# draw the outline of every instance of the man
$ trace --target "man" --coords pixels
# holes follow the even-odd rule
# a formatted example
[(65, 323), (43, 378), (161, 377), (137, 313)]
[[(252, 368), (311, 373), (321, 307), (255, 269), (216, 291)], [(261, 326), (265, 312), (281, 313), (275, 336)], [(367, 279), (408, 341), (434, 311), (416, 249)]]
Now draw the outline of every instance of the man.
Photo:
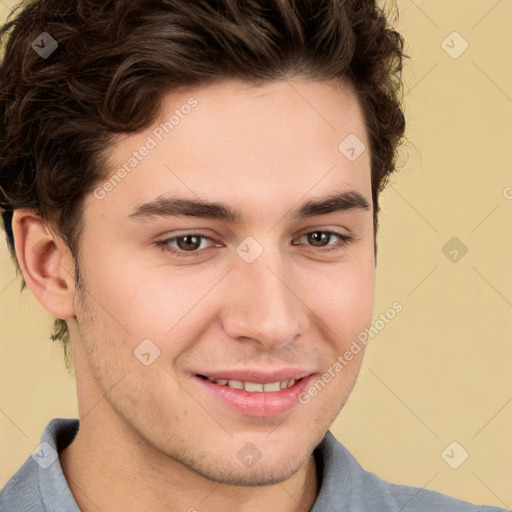
[(363, 359), (364, 343), (342, 365), (339, 359), (371, 323), (374, 297), (378, 197), (393, 167), (405, 124), (399, 100), (403, 40), (372, 1), (145, 1), (43, 0), (28, 2), (2, 30), (8, 37), (1, 69), (1, 202), (6, 231), (25, 283), (44, 308), (56, 318), (54, 337), (62, 340), (75, 368), (80, 420), (54, 419), (43, 433), (39, 452), (28, 460), (1, 491), (1, 511), (103, 511), (254, 510), (297, 511), (499, 510), (467, 503), (430, 491), (388, 483), (365, 471), (328, 430), (349, 396)]

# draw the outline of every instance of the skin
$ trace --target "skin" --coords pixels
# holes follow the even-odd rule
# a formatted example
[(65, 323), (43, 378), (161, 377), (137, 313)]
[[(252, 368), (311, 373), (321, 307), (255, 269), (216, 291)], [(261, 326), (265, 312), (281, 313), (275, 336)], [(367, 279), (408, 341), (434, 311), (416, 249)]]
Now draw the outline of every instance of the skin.
[[(63, 242), (33, 211), (16, 210), (14, 220), (17, 255), (29, 288), (49, 313), (67, 321), (73, 350), (81, 426), (73, 443), (59, 454), (66, 478), (82, 511), (256, 510), (301, 511), (312, 508), (320, 487), (312, 453), (340, 411), (353, 387), (365, 352), (361, 350), (308, 405), (297, 404), (289, 413), (274, 417), (245, 416), (232, 410), (207, 393), (192, 375), (201, 370), (302, 367), (321, 376), (372, 321), (375, 270), (369, 151), (352, 162), (337, 150), (340, 142), (353, 132), (369, 147), (362, 114), (354, 93), (347, 87), (299, 79), (255, 86), (229, 81), (165, 95), (160, 117), (142, 133), (117, 138), (107, 154), (113, 174), (171, 113), (193, 96), (199, 104), (101, 201), (89, 193), (85, 202), (85, 227), (80, 243), (79, 265), (83, 289), (74, 285), (75, 262)], [(243, 212), (243, 221), (237, 225), (215, 219), (164, 216), (141, 220), (128, 217), (138, 205), (161, 196), (174, 194), (224, 203)], [(371, 206), (293, 220), (290, 212), (308, 200), (343, 191), (358, 191)], [(196, 256), (178, 257), (155, 243), (199, 230), (211, 238), (196, 243)], [(147, 367), (132, 352), (148, 337), (160, 349), (160, 356)], [(263, 247), (263, 253), (249, 265), (235, 250), (250, 235)], [(340, 240), (335, 235), (316, 243), (304, 234), (327, 229), (354, 237), (350, 243), (325, 253)], [(248, 441), (261, 452), (261, 460), (247, 468), (236, 456)], [(183, 239), (166, 244), (177, 250), (184, 247)]]

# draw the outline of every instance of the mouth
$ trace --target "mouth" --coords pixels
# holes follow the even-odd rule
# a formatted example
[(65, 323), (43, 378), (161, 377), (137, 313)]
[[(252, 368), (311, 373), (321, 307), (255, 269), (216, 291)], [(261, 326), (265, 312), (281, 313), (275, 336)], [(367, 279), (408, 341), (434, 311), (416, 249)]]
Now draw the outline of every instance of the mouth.
[(272, 392), (277, 392), (281, 390), (291, 388), (294, 384), (303, 379), (293, 379), (279, 380), (272, 382), (265, 383), (245, 381), (237, 380), (233, 379), (213, 378), (198, 374), (197, 377), (217, 385), (229, 387), (233, 389), (244, 390), (251, 393)]
[(195, 381), (198, 385), (207, 400), (213, 400), (216, 407), (220, 405), (235, 413), (250, 417), (268, 418), (280, 416), (290, 411), (300, 404), (299, 395), (313, 383), (316, 374), (309, 371), (288, 369), (281, 371), (263, 373), (258, 371), (234, 371), (199, 373), (193, 375)]

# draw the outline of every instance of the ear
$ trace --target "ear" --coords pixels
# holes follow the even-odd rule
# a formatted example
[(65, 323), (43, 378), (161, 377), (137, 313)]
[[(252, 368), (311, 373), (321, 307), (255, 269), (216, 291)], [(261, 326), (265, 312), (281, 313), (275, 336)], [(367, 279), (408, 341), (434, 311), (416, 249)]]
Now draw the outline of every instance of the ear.
[(64, 241), (51, 231), (35, 211), (24, 209), (16, 209), (13, 214), (12, 226), (15, 245), (16, 256), (26, 283), (40, 304), (53, 316), (60, 319), (68, 319), (75, 317), (74, 303), (73, 299), (75, 290), (74, 274), (75, 270), (72, 256)]

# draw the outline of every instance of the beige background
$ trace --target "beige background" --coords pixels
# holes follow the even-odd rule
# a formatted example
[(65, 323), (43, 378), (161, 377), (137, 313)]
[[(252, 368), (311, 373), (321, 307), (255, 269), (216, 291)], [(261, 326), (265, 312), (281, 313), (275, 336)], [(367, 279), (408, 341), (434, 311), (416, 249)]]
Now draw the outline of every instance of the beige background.
[[(350, 449), (364, 467), (391, 481), (435, 489), (472, 502), (512, 507), (512, 353), (512, 187), (512, 111), (512, 1), (402, 1), (398, 2), (400, 17), (397, 26), (407, 39), (406, 51), (412, 58), (405, 67), (407, 134), (410, 143), (402, 154), (403, 165), (383, 196), (381, 222), (375, 318), (398, 300), (404, 308), (370, 343), (355, 391), (331, 430)], [(38, 445), (40, 433), (51, 418), (77, 416), (74, 381), (65, 371), (60, 347), (47, 339), (52, 321), (26, 290), (22, 295), (4, 242), (0, 242), (0, 462), (1, 486)], [(461, 466), (453, 470), (440, 455), (454, 440), (470, 454)], [(466, 254), (453, 263), (441, 249), (454, 236), (469, 249)], [(449, 35), (456, 30), (470, 46), (456, 59), (445, 53), (444, 46), (453, 54), (462, 50), (463, 39)], [(0, 16), (4, 19), (12, 2), (0, 2)], [(455, 462), (460, 455), (460, 447), (449, 453)]]

